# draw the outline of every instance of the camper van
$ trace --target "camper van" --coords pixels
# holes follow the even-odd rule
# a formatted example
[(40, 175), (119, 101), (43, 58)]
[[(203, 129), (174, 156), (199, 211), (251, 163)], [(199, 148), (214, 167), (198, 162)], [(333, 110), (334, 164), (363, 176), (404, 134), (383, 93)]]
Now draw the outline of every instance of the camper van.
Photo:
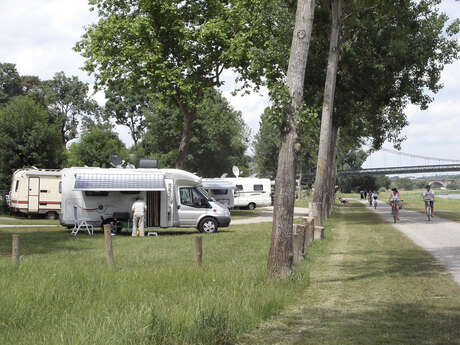
[(113, 230), (122, 231), (122, 223), (129, 222), (130, 216), (130, 209), (137, 196), (142, 198), (146, 201), (147, 211), (144, 222), (147, 228), (188, 227), (195, 227), (201, 232), (212, 233), (217, 231), (218, 227), (225, 227), (229, 226), (231, 219), (228, 208), (212, 200), (202, 187), (201, 178), (191, 173), (176, 169), (130, 169), (112, 168), (108, 169), (100, 168), (68, 168), (62, 170), (62, 208), (60, 216), (60, 221), (63, 226), (73, 227), (76, 214), (79, 221), (83, 219), (94, 226), (102, 226), (106, 224), (111, 224)]
[(30, 215), (44, 214), (48, 219), (56, 219), (61, 209), (61, 192), (60, 188), (61, 174), (59, 170), (23, 169), (14, 171), (12, 179), (11, 188), (8, 197), (9, 208), (14, 212), (18, 212)]
[(271, 206), (271, 184), (270, 179), (246, 177), (239, 177), (237, 178), (227, 178), (223, 179), (235, 184), (234, 199), (234, 207), (246, 207), (252, 210), (258, 207)]
[(229, 208), (234, 208), (234, 191), (236, 187), (235, 183), (234, 183), (223, 178), (208, 178), (202, 180), (203, 188), (207, 191), (208, 195)]

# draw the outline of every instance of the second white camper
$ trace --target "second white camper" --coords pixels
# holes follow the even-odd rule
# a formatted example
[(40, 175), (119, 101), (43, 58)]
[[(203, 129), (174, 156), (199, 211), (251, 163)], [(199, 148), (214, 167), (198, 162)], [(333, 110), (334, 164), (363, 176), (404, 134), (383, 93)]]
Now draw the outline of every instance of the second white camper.
[(186, 171), (175, 169), (137, 169), (70, 168), (61, 170), (62, 178), (62, 208), (60, 216), (60, 221), (62, 225), (69, 227), (73, 226), (76, 212), (79, 220), (85, 220), (94, 226), (101, 226), (108, 223), (113, 224), (119, 230), (122, 221), (127, 221), (130, 217), (130, 209), (137, 196), (141, 196), (146, 202), (147, 208), (145, 223), (147, 228), (165, 227), (195, 227), (201, 232), (213, 233), (217, 231), (218, 227), (225, 227), (229, 225), (231, 218), (228, 208), (210, 199), (202, 187), (201, 178)]
[(246, 207), (250, 209), (254, 209), (257, 207), (263, 207), (271, 205), (271, 183), (270, 179), (266, 178), (239, 177), (237, 178), (225, 178), (224, 180), (230, 181), (235, 184), (234, 201), (234, 207)]

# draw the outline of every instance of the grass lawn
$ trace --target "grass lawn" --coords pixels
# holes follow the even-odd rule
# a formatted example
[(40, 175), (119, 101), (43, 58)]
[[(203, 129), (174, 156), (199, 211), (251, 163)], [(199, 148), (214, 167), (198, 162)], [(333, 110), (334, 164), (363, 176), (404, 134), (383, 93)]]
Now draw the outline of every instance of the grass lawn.
[[(303, 292), (309, 284), (309, 261), (299, 264), (291, 278), (283, 282), (269, 283), (265, 281), (266, 262), (270, 239), (271, 223), (232, 227), (215, 234), (203, 236), (203, 264), (201, 268), (194, 267), (193, 258), (194, 239), (197, 234), (195, 230), (159, 231), (160, 237), (133, 238), (126, 236), (112, 237), (116, 267), (113, 271), (107, 270), (103, 234), (99, 233), (93, 237), (82, 234), (76, 240), (66, 231), (54, 229), (0, 229), (0, 253), (10, 252), (11, 233), (21, 234), (21, 266), (17, 269), (10, 264), (10, 258), (0, 257), (0, 344), (30, 345), (75, 344), (137, 344), (233, 344), (238, 336), (254, 327), (262, 321), (279, 312)], [(319, 255), (325, 242), (313, 246), (312, 255)]]
[(25, 217), (17, 216), (12, 216), (4, 214), (0, 214), (0, 224), (9, 225), (28, 225), (32, 224), (39, 225), (59, 225), (59, 221), (57, 220), (50, 220), (43, 218), (35, 218), (29, 219)]
[(303, 197), (300, 199), (296, 199), (295, 203), (295, 207), (309, 208), (308, 207), (309, 202), (312, 202), (313, 196), (312, 194), (308, 195), (304, 192), (303, 193)]
[(460, 344), (460, 289), (447, 272), (435, 262), (433, 258), (392, 227), (356, 203), (339, 207), (329, 226), (328, 240), (323, 257), (312, 265), (310, 275), (310, 286), (294, 305), (271, 320), (261, 324), (258, 328), (241, 339), (241, 344), (351, 344)]

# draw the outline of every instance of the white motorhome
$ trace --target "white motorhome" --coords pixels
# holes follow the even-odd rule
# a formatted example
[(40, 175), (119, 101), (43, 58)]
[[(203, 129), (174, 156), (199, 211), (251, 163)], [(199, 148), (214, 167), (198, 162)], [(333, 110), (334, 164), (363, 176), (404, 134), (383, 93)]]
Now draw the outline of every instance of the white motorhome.
[(234, 191), (236, 188), (236, 184), (223, 178), (206, 178), (202, 180), (203, 188), (207, 191), (209, 196), (213, 197), (216, 201), (221, 203), (225, 205), (229, 208), (234, 208)]
[(146, 202), (147, 208), (145, 223), (147, 228), (188, 227), (195, 227), (201, 232), (216, 232), (219, 227), (227, 227), (231, 220), (229, 209), (210, 199), (202, 187), (201, 178), (191, 173), (176, 169), (129, 169), (113, 168), (109, 169), (99, 168), (68, 168), (62, 170), (62, 208), (60, 216), (60, 221), (63, 226), (72, 227), (75, 219), (74, 212), (78, 212), (78, 219), (85, 220), (94, 226), (101, 226), (108, 223), (114, 226), (117, 231), (121, 230), (122, 222), (130, 220), (130, 209), (137, 196), (141, 196)]
[(235, 178), (225, 178), (223, 179), (234, 183), (236, 188), (234, 194), (234, 207), (246, 207), (250, 209), (254, 209), (257, 207), (271, 206), (271, 184), (270, 179), (264, 178), (240, 177)]
[(8, 197), (9, 208), (14, 212), (20, 212), (28, 215), (45, 214), (48, 219), (56, 219), (61, 209), (61, 192), (60, 188), (61, 174), (59, 170), (23, 169), (15, 171), (12, 178), (11, 188)]

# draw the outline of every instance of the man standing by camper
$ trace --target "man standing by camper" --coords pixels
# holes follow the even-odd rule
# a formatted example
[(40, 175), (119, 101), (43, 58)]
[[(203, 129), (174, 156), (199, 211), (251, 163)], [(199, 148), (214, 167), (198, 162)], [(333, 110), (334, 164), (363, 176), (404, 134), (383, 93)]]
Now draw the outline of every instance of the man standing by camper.
[(144, 237), (144, 216), (147, 209), (146, 205), (142, 198), (140, 197), (136, 197), (136, 201), (133, 204), (131, 208), (131, 212), (133, 216), (132, 218), (133, 220), (132, 237), (136, 237), (137, 236), (137, 232), (136, 230), (138, 229), (140, 237)]

